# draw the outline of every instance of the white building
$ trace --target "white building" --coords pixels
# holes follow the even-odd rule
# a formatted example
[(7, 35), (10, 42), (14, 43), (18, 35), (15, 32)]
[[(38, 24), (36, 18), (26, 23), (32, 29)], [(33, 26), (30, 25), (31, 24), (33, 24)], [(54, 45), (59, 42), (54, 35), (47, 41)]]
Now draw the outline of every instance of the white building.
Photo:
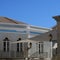
[[(53, 57), (57, 55), (57, 47), (59, 46), (57, 45), (57, 38), (58, 36), (57, 36), (57, 32), (58, 30), (56, 29), (57, 27), (53, 27), (49, 32), (43, 33), (42, 34), (38, 35), (37, 36), (30, 38), (30, 40), (34, 40), (34, 41), (40, 41), (40, 45), (41, 46), (40, 49), (37, 47), (38, 53), (40, 51), (40, 54), (39, 53), (37, 55), (39, 55), (41, 57), (40, 55), (42, 54), (42, 56), (44, 58), (44, 60), (52, 60)], [(40, 49), (42, 49), (41, 51)], [(39, 45), (39, 44), (38, 44)], [(43, 46), (42, 46), (43, 45)], [(32, 49), (33, 50), (33, 49)], [(35, 55), (36, 55), (36, 54)]]
[[(23, 55), (26, 54), (24, 52), (28, 51), (26, 50), (27, 48), (27, 43), (22, 43), (18, 44), (20, 43), (12, 44), (11, 43), (11, 42), (20, 41), (18, 40), (23, 40), (34, 37), (34, 36), (39, 35), (46, 32), (50, 31), (51, 29), (40, 27), (35, 26), (27, 24), (22, 22), (18, 22), (9, 18), (4, 17), (0, 17), (0, 59), (4, 59), (3, 60), (7, 59), (8, 60), (9, 59), (16, 60), (14, 59), (19, 60), (19, 59), (23, 60), (21, 59), (27, 55)], [(30, 50), (32, 51), (31, 48)], [(34, 47), (34, 44), (33, 45)], [(33, 47), (33, 49), (34, 49), (34, 48)]]

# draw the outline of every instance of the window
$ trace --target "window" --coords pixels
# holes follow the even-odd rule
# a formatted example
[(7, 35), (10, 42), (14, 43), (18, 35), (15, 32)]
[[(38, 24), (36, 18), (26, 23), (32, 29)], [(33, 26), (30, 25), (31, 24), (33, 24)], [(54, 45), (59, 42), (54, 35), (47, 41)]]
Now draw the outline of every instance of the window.
[[(21, 51), (22, 53), (22, 43), (17, 43), (17, 52)], [(20, 38), (16, 41), (20, 41), (22, 39)]]
[(51, 42), (53, 37), (52, 34), (49, 34), (50, 41), (49, 39), (50, 43)]
[(3, 50), (4, 52), (9, 51), (9, 39), (6, 37), (3, 41)]
[(43, 42), (39, 42), (39, 54), (42, 53), (43, 53)]
[(53, 55), (54, 57), (57, 53), (57, 43), (58, 45), (57, 40), (52, 40), (52, 44), (53, 50), (52, 49), (53, 53)]

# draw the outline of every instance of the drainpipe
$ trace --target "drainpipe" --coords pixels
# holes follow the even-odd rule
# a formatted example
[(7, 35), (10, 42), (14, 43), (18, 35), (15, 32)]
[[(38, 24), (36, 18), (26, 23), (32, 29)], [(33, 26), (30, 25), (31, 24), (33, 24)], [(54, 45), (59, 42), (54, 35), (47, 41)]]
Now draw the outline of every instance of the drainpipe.
[(57, 54), (58, 55), (54, 56), (52, 60), (60, 60), (60, 16), (54, 16), (53, 18), (56, 20), (57, 24), (56, 28), (57, 26), (57, 44), (58, 42)]

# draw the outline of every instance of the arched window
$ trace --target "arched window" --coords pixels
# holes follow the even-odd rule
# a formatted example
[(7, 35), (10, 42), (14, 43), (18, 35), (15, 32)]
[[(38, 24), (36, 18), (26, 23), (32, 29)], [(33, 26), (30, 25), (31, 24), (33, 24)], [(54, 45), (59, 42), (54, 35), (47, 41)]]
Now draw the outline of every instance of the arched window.
[(6, 37), (3, 41), (3, 50), (4, 52), (9, 51), (9, 39)]
[[(17, 52), (21, 51), (22, 53), (22, 43), (17, 43)], [(16, 41), (20, 41), (22, 39), (20, 38)]]

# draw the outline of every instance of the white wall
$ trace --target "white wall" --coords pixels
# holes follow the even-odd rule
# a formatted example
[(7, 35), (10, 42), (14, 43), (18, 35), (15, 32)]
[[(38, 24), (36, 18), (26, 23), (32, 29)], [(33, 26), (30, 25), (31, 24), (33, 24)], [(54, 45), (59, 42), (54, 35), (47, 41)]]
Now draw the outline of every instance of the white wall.
[(44, 52), (47, 52), (47, 58), (44, 59), (46, 60), (48, 60), (46, 59), (51, 60), (52, 56), (52, 42), (46, 41), (44, 41)]
[[(4, 51), (3, 50), (3, 38), (4, 40), (6, 36), (10, 41), (11, 42), (17, 41), (18, 39), (19, 38), (26, 39), (27, 37), (26, 33), (25, 35), (18, 33), (6, 33), (0, 32), (0, 50)], [(11, 44), (10, 42), (10, 50), (15, 50), (16, 52), (16, 44)]]

